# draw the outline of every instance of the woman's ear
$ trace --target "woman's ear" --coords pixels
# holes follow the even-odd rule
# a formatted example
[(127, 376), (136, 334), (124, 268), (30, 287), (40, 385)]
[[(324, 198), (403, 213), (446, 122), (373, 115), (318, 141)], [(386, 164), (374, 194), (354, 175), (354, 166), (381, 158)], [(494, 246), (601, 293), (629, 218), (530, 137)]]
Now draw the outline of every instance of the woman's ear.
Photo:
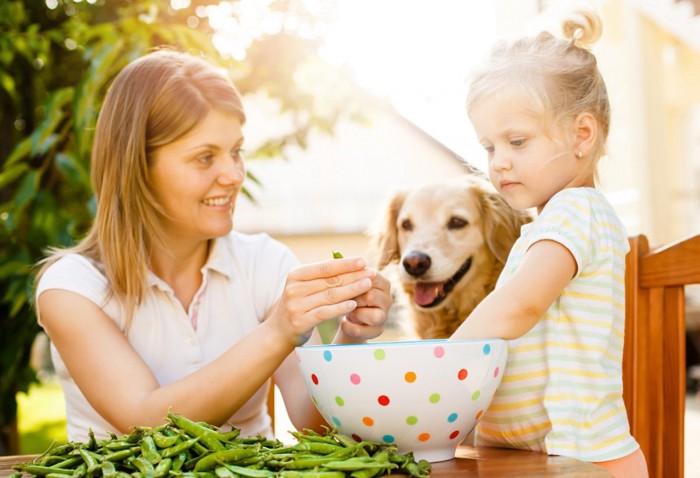
[(581, 152), (583, 156), (587, 156), (595, 148), (598, 130), (598, 125), (596, 120), (592, 114), (585, 112), (578, 115), (574, 122), (575, 148), (576, 153)]

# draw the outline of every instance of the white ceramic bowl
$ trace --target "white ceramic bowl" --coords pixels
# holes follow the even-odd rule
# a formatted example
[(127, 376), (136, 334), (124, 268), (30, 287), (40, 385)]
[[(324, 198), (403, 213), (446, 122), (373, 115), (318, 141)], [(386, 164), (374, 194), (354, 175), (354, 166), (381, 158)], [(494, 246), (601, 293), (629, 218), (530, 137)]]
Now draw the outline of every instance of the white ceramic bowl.
[(507, 358), (507, 342), (499, 339), (452, 341), (438, 340), (383, 342), (349, 345), (322, 345), (298, 347), (296, 351), (299, 367), (308, 391), (317, 407), (328, 423), (357, 440), (380, 441), (396, 445), (401, 453), (413, 452), (416, 459), (425, 459), (432, 462), (454, 459), (456, 448), (472, 430), (489, 405), (500, 382)]

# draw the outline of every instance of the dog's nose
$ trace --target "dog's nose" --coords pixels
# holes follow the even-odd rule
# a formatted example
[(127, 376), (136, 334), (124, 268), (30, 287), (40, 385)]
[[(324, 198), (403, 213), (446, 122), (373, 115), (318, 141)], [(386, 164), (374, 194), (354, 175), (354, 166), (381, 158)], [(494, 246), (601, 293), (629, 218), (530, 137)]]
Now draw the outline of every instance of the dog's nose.
[(406, 255), (402, 262), (404, 268), (411, 276), (418, 277), (422, 276), (431, 266), (431, 260), (430, 256), (422, 252), (414, 251)]

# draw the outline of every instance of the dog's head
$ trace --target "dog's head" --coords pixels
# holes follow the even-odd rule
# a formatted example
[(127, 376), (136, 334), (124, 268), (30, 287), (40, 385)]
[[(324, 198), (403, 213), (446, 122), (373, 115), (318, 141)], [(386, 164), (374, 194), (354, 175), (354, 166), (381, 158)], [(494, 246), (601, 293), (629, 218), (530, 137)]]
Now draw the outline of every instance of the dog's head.
[(460, 313), (465, 313), (464, 307), (455, 303), (467, 288), (476, 289), (480, 299), (490, 292), (514, 242), (520, 234), (520, 227), (531, 220), (529, 214), (513, 210), (484, 177), (469, 174), (449, 181), (428, 185), (409, 192), (397, 192), (390, 200), (381, 230), (377, 236), (378, 256), (378, 269), (395, 262), (399, 264), (398, 273), (403, 289), (410, 297), (412, 306), (420, 310), (435, 310), (448, 305)]

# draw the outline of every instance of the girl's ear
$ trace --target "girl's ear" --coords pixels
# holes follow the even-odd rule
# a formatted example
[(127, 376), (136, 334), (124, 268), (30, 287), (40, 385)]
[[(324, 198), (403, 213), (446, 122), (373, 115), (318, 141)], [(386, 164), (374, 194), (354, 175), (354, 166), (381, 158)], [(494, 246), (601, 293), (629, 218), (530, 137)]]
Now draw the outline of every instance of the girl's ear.
[(589, 113), (585, 112), (578, 115), (574, 122), (575, 145), (575, 152), (580, 152), (586, 157), (594, 148), (596, 144), (598, 127), (596, 119)]

